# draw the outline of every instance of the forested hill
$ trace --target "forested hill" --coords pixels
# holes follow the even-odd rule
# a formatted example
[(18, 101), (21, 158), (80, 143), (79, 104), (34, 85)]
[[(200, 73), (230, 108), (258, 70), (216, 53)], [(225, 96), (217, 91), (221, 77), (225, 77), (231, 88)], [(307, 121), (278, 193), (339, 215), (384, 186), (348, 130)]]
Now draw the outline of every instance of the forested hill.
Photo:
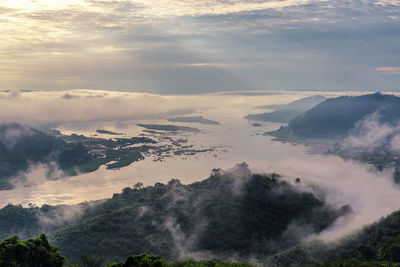
[(328, 99), (301, 115), (290, 121), (288, 126), (271, 133), (272, 135), (284, 138), (296, 137), (310, 139), (310, 138), (333, 139), (341, 138), (347, 136), (351, 130), (357, 125), (355, 124), (367, 116), (377, 112), (382, 123), (396, 124), (400, 119), (400, 97), (384, 94), (377, 93), (368, 95), (354, 96), (345, 96)]
[(8, 189), (12, 187), (9, 181), (12, 177), (22, 171), (26, 171), (32, 164), (43, 163), (41, 164), (56, 163), (63, 170), (68, 171), (75, 167), (84, 165), (94, 159), (83, 145), (67, 143), (53, 136), (49, 135), (27, 126), (15, 123), (0, 125), (0, 189)]
[(295, 247), (275, 255), (270, 258), (268, 264), (270, 266), (292, 266), (301, 267), (305, 266), (316, 267), (353, 267), (357, 266), (372, 267), (400, 267), (400, 210), (399, 210), (362, 229), (356, 233), (335, 242), (327, 243), (317, 241), (307, 245)]
[[(112, 198), (93, 206), (84, 206), (82, 214), (64, 224), (43, 227), (43, 221), (49, 226), (49, 221), (63, 217), (54, 213), (55, 209), (7, 207), (7, 214), (0, 210), (0, 228), (3, 236), (9, 236), (15, 231), (32, 235), (38, 234), (33, 230), (47, 231), (53, 243), (61, 247), (62, 254), (74, 261), (83, 253), (100, 256), (112, 260), (123, 260), (127, 255), (148, 253), (162, 256), (169, 260), (174, 259), (192, 257), (200, 258), (237, 259), (261, 258), (300, 243), (307, 236), (312, 233), (317, 233), (327, 228), (336, 219), (352, 210), (347, 206), (337, 210), (310, 193), (302, 192), (292, 185), (281, 180), (277, 174), (265, 175), (251, 174), (245, 162), (228, 171), (214, 169), (208, 179), (188, 185), (183, 185), (177, 180), (172, 180), (167, 184), (160, 183), (145, 188), (140, 183), (131, 188), (125, 188), (121, 194), (115, 194)], [(32, 222), (22, 229), (16, 229), (12, 226), (5, 227), (7, 222), (14, 221), (12, 209), (18, 216), (19, 224), (23, 225), (24, 217)], [(30, 225), (36, 225), (28, 232)]]

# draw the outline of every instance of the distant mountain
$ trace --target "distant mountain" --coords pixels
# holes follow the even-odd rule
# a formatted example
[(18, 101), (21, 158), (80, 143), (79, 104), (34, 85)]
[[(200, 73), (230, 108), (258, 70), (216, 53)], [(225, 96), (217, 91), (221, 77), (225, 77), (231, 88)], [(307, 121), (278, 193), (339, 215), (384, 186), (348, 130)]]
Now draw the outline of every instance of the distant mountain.
[(279, 110), (271, 112), (258, 114), (250, 114), (245, 117), (247, 119), (257, 121), (261, 121), (265, 122), (267, 121), (281, 123), (286, 123), (288, 122), (299, 115), (303, 113), (303, 111), (299, 110), (293, 110), (281, 109), (283, 110)]
[(270, 105), (260, 106), (257, 108), (270, 109), (274, 109), (274, 111), (265, 113), (257, 114), (250, 114), (245, 117), (246, 119), (260, 121), (268, 121), (275, 122), (286, 123), (293, 119), (307, 110), (326, 100), (327, 98), (319, 95), (315, 95), (291, 102), (292, 103), (281, 105)]
[(202, 116), (187, 116), (183, 117), (178, 117), (166, 119), (169, 121), (174, 122), (179, 122), (194, 123), (207, 124), (216, 125), (220, 124), (216, 121), (215, 121), (203, 118)]
[(258, 106), (258, 108), (263, 109), (284, 110), (300, 110), (305, 111), (309, 109), (326, 100), (327, 100), (327, 97), (319, 95), (315, 95), (309, 97), (303, 98), (292, 102), (288, 104), (274, 105), (268, 105)]
[(153, 186), (145, 187), (139, 183), (132, 188), (124, 188), (121, 194), (115, 194), (112, 198), (95, 205), (82, 206), (80, 215), (57, 225), (63, 217), (62, 211), (68, 211), (66, 207), (23, 208), (9, 205), (0, 210), (0, 236), (8, 236), (16, 232), (26, 234), (24, 238), (47, 231), (53, 243), (61, 247), (62, 253), (74, 262), (83, 253), (90, 255), (98, 255), (113, 260), (123, 260), (127, 255), (148, 253), (163, 256), (170, 260), (190, 257), (232, 259), (232, 255), (239, 259), (261, 258), (300, 243), (308, 235), (321, 232), (328, 227), (338, 218), (349, 213), (352, 209), (347, 206), (338, 209), (331, 206), (311, 193), (304, 192), (280, 179), (277, 174), (264, 175), (250, 174), (247, 164), (243, 163), (228, 171), (214, 169), (208, 179), (183, 186), (178, 180), (172, 180), (166, 184), (157, 183)]
[(359, 121), (368, 116), (378, 111), (379, 117), (381, 123), (395, 124), (400, 121), (400, 97), (376, 93), (359, 96), (345, 96), (329, 99), (321, 103), (290, 121), (288, 127), (282, 127), (278, 130), (269, 134), (282, 138), (300, 138), (309, 139), (313, 138), (324, 139), (338, 139), (346, 137)]

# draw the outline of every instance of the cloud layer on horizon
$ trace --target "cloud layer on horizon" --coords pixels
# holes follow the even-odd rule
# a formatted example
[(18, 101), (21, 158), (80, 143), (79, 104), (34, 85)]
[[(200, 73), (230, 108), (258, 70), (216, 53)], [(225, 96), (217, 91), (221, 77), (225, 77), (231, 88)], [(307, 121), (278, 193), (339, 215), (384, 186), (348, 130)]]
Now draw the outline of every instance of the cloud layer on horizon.
[(1, 66), (0, 89), (61, 89), (84, 88), (112, 90), (124, 90), (170, 94), (185, 94), (227, 90), (282, 89), (338, 89), (349, 90), (398, 88), (400, 77), (398, 71), (400, 36), (400, 2), (396, 0), (369, 1), (365, 0), (342, 1), (308, 0), (286, 0), (282, 1), (234, 0), (227, 1), (215, 0), (198, 1), (190, 0), (149, 0), (79, 0), (67, 1), (63, 0), (47, 1), (18, 0), (0, 3), (0, 26), (2, 30), (2, 41), (0, 45), (0, 58)]

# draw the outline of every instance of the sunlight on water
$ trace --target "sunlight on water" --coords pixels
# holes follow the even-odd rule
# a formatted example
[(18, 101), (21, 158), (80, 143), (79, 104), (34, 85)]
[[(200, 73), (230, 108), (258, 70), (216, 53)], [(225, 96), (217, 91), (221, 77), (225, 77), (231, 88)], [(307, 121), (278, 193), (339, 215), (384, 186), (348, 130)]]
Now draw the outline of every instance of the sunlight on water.
[[(115, 121), (98, 121), (64, 122), (57, 128), (65, 134), (80, 134), (105, 138), (116, 138), (112, 135), (95, 132), (98, 128), (123, 134), (122, 137), (138, 136), (143, 134), (156, 140), (160, 135), (149, 133), (135, 124), (144, 123), (185, 126), (198, 128), (201, 132), (179, 132), (166, 134), (167, 138), (187, 140), (187, 144), (196, 149), (212, 148), (215, 150), (187, 155), (171, 155), (159, 161), (155, 155), (146, 155), (145, 159), (118, 170), (107, 170), (104, 165), (97, 171), (63, 179), (52, 181), (46, 179), (46, 169), (42, 166), (34, 166), (27, 175), (28, 181), (23, 184), (17, 184), (14, 190), (1, 191), (0, 205), (4, 206), (8, 203), (27, 205), (28, 203), (57, 205), (58, 204), (74, 204), (87, 201), (109, 198), (115, 193), (119, 193), (124, 187), (131, 187), (139, 181), (147, 185), (153, 185), (158, 182), (165, 183), (174, 178), (186, 184), (205, 179), (213, 168), (229, 169), (238, 163), (247, 162), (254, 173), (269, 173), (274, 172), (282, 174), (289, 183), (299, 176), (304, 182), (299, 190), (314, 190), (307, 185), (311, 183), (325, 190), (328, 202), (338, 207), (350, 203), (357, 215), (350, 221), (342, 222), (338, 221), (338, 228), (333, 227), (320, 236), (324, 238), (336, 237), (340, 234), (344, 234), (393, 211), (400, 208), (400, 192), (393, 182), (390, 173), (371, 173), (365, 165), (350, 161), (345, 161), (337, 157), (311, 154), (308, 147), (273, 141), (270, 136), (263, 136), (265, 132), (279, 128), (283, 124), (275, 123), (262, 123), (262, 127), (257, 127), (243, 117), (248, 114), (269, 111), (256, 108), (260, 105), (286, 103), (317, 93), (282, 93), (248, 96), (224, 93), (207, 95), (167, 97), (169, 102), (178, 103), (182, 101), (196, 103), (196, 112), (187, 113), (191, 116), (200, 116), (221, 123), (217, 125), (207, 125), (196, 123), (171, 122), (166, 120), (177, 115), (155, 115), (153, 119), (119, 120), (116, 116)], [(323, 93), (327, 96), (334, 96), (338, 94)]]

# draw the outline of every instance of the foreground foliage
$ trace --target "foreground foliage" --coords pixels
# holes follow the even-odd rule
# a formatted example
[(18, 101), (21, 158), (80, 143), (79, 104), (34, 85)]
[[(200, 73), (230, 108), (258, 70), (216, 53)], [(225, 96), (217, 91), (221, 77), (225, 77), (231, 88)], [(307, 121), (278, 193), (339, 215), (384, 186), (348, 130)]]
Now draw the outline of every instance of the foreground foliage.
[[(13, 236), (4, 240), (0, 244), (0, 266), (43, 267), (60, 267), (64, 266), (65, 258), (61, 256), (58, 248), (49, 243), (46, 236), (43, 234), (35, 239), (21, 240), (16, 236)], [(224, 262), (217, 260), (206, 260), (196, 261), (191, 259), (175, 261), (168, 263), (162, 257), (144, 254), (140, 255), (134, 255), (128, 256), (125, 262), (116, 263), (116, 262), (107, 264), (107, 267), (251, 267), (252, 265), (245, 263), (238, 263)], [(68, 266), (70, 267), (101, 267), (106, 265), (104, 259), (83, 254), (79, 263)]]
[(153, 256), (145, 254), (140, 255), (129, 256), (124, 263), (111, 263), (106, 266), (109, 267), (252, 267), (253, 265), (246, 263), (229, 262), (225, 262), (218, 260), (203, 260), (197, 261), (193, 259), (181, 260), (170, 262), (166, 262), (162, 257), (158, 256)]
[(58, 248), (51, 245), (48, 241), (45, 235), (41, 234), (37, 239), (19, 240), (18, 236), (13, 236), (4, 240), (4, 241), (0, 243), (0, 266), (28, 266), (37, 267), (41, 266), (45, 267), (50, 266), (54, 267), (63, 266), (65, 258), (61, 256)]

